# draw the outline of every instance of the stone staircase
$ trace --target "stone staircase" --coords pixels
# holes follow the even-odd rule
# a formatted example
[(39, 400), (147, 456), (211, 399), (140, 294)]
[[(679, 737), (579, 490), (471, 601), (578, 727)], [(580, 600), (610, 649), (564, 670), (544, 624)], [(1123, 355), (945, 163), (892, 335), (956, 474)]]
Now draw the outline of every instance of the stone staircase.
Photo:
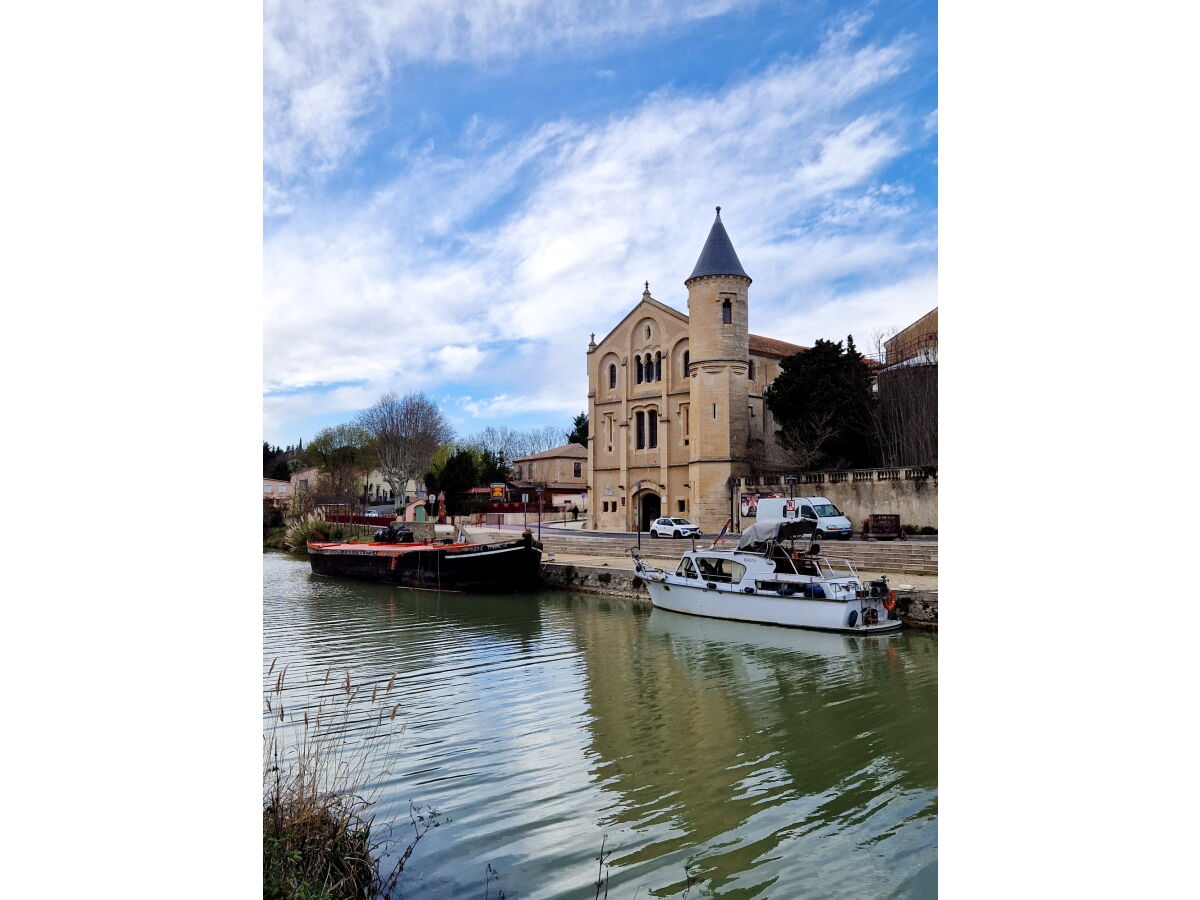
[[(887, 572), (936, 575), (938, 570), (938, 543), (922, 541), (864, 542), (856, 539), (848, 541), (821, 541), (822, 553), (835, 562), (846, 557), (858, 568)], [(614, 537), (578, 535), (543, 534), (542, 544), (547, 553), (588, 555), (606, 557), (620, 557), (637, 544), (636, 536)], [(652, 539), (642, 534), (642, 555), (648, 558), (676, 559), (686, 550), (691, 550), (691, 541), (686, 539)], [(712, 541), (711, 536), (696, 541), (697, 548), (707, 547)], [(727, 538), (725, 547), (735, 546), (735, 541)]]

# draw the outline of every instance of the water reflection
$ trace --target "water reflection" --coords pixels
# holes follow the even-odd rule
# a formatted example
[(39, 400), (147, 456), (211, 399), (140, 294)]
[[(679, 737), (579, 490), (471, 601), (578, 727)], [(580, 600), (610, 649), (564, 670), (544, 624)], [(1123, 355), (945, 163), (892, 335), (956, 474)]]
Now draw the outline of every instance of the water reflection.
[[(933, 682), (912, 654), (928, 657), (934, 642), (895, 635), (862, 638), (711, 620), (654, 610), (647, 623), (634, 616), (606, 626), (604, 635), (585, 634), (592, 744), (597, 761), (592, 774), (611, 797), (599, 824), (627, 834), (626, 850), (613, 858), (621, 867), (686, 870), (704, 877), (713, 888), (737, 888), (741, 896), (754, 896), (782, 879), (799, 887), (809, 881), (813, 896), (855, 895), (865, 879), (883, 885), (898, 883), (888, 842), (904, 819), (933, 825), (936, 770)], [(687, 885), (677, 878), (653, 891), (666, 895)], [(584, 613), (579, 626), (586, 632), (589, 620)]]
[(315, 703), (329, 667), (349, 673), (355, 683), (397, 676), (403, 689), (404, 736), (387, 758), (378, 815), (406, 822), (409, 799), (438, 806), (455, 820), (423, 841), (403, 879), (406, 897), (479, 897), (487, 864), (499, 868), (506, 897), (591, 897), (601, 837), (613, 848), (610, 897), (681, 894), (689, 871), (722, 897), (932, 896), (936, 890), (936, 638), (925, 635), (840, 636), (683, 616), (602, 597), (562, 594), (503, 598), (414, 592), (386, 586), (318, 579), (283, 557), (265, 561), (264, 673), (276, 655), (299, 677), (287, 703)]

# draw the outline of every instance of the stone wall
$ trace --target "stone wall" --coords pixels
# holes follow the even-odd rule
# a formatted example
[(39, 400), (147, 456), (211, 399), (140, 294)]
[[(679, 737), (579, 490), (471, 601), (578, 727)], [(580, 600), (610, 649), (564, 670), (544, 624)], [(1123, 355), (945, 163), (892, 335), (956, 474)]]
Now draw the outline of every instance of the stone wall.
[(938, 622), (938, 593), (935, 589), (931, 591), (896, 591), (896, 608), (905, 626), (933, 630), (937, 630)]
[(544, 563), (542, 569), (543, 580), (547, 587), (558, 589), (617, 596), (642, 602), (646, 605), (652, 605), (643, 580), (634, 571), (600, 566), (583, 566), (555, 563)]
[[(822, 473), (809, 473), (803, 477), (815, 479), (809, 482), (795, 484), (795, 496), (825, 496), (849, 518), (856, 532), (871, 513), (900, 515), (901, 523), (905, 525), (938, 527), (938, 482), (936, 477), (925, 477), (917, 470), (896, 469), (852, 470)], [(780, 478), (771, 483), (752, 483), (745, 479), (736, 489), (739, 494), (751, 493), (787, 495), (788, 486)], [(751, 516), (742, 516), (741, 530), (756, 520)]]
[(428, 542), (435, 539), (435, 522), (406, 522), (397, 520), (392, 523), (397, 528), (406, 528), (413, 532), (415, 542), (420, 543)]

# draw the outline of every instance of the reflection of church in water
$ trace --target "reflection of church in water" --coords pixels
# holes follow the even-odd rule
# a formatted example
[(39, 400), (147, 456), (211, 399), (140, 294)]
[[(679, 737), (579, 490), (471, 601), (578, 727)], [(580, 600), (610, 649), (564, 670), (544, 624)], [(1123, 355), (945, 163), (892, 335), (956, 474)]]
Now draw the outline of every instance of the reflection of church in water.
[[(620, 865), (726, 841), (768, 806), (786, 806), (792, 813), (809, 815), (814, 841), (828, 845), (841, 820), (869, 801), (845, 785), (878, 782), (873, 790), (896, 790), (911, 800), (879, 814), (892, 827), (919, 808), (928, 817), (936, 790), (936, 679), (921, 674), (936, 646), (933, 642), (906, 648), (909, 660), (882, 640), (702, 619), (655, 610), (648, 615), (595, 616), (582, 611), (572, 615), (571, 625), (585, 661), (592, 775), (614, 799), (605, 805), (604, 828), (642, 831), (648, 822), (667, 821), (669, 829), (653, 835), (652, 848), (634, 849), (619, 859)], [(714, 882), (772, 856), (795, 839), (791, 829), (765, 826), (760, 840), (713, 855), (707, 862)], [(863, 739), (870, 722), (871, 740)]]
[(661, 515), (685, 516), (707, 531), (718, 531), (730, 516), (730, 477), (746, 474), (743, 460), (750, 439), (768, 439), (774, 430), (763, 401), (763, 391), (779, 373), (779, 360), (807, 348), (748, 333), (748, 290), (752, 280), (744, 271), (722, 222), (719, 208), (694, 270), (686, 280), (688, 312), (687, 316), (651, 296), (648, 283), (640, 301), (602, 341), (588, 346), (589, 404), (589, 508), (593, 529), (632, 530)]

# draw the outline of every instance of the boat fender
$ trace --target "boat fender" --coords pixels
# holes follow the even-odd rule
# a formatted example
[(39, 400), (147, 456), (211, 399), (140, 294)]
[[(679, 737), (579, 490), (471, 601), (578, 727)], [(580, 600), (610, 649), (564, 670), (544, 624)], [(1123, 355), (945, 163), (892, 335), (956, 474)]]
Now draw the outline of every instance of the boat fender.
[(796, 588), (790, 584), (783, 584), (778, 587), (777, 593), (783, 596), (790, 596), (794, 595)]
[(854, 627), (856, 624), (858, 616), (857, 610), (851, 610), (849, 614), (848, 621), (848, 627)]
[(754, 594), (754, 588), (750, 586), (743, 587), (743, 592), (747, 594)]

